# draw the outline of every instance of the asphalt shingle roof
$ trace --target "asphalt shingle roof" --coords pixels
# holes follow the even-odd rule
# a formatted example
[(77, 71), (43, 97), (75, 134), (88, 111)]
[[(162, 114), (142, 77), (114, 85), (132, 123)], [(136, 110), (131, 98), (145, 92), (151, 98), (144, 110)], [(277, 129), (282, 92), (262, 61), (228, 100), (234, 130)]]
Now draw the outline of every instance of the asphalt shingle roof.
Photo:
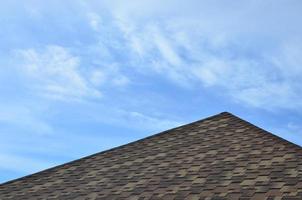
[(302, 148), (269, 133), (229, 113), (225, 112), (193, 123), (169, 130), (141, 140), (106, 151), (99, 153), (56, 167), (0, 185), (0, 199), (129, 199), (133, 200), (150, 199), (184, 199), (188, 200), (209, 199), (223, 200), (250, 199), (260, 200), (265, 199), (302, 199)]

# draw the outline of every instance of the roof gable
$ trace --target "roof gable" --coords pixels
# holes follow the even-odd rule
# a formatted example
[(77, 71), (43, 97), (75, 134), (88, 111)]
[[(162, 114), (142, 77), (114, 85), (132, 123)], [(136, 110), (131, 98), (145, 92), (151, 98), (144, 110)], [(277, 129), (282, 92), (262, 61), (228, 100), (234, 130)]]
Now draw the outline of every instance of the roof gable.
[(298, 199), (302, 199), (302, 148), (286, 141), (251, 124), (229, 113), (224, 112), (214, 116), (186, 125), (172, 129), (138, 141), (96, 154), (0, 185), (0, 199), (33, 199), (37, 198), (80, 199), (90, 198), (107, 199), (202, 199), (207, 198), (238, 199), (242, 197), (260, 199), (271, 197), (294, 197)]

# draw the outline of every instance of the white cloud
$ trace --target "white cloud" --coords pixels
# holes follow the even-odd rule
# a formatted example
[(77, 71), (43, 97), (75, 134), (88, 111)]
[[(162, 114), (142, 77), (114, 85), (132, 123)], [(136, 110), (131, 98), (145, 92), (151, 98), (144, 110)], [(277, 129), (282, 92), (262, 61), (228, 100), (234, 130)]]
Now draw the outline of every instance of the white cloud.
[(23, 62), (18, 69), (22, 72), (24, 76), (28, 78), (27, 82), (28, 87), (41, 95), (49, 98), (69, 101), (72, 100), (81, 100), (85, 98), (100, 98), (102, 95), (99, 88), (111, 85), (120, 87), (126, 85), (131, 81), (125, 75), (121, 73), (119, 67), (115, 64), (108, 64), (104, 66), (88, 67), (90, 66), (82, 66), (80, 62), (80, 57), (74, 56), (66, 48), (59, 46), (51, 45), (42, 50), (30, 49), (20, 50), (16, 50), (18, 58)]
[(155, 131), (165, 130), (171, 128), (178, 126), (179, 126), (183, 123), (175, 121), (166, 119), (164, 119), (161, 117), (152, 117), (139, 112), (135, 112), (133, 111), (127, 113), (127, 117), (129, 121), (135, 123), (137, 127), (144, 127), (144, 129), (147, 129)]
[(34, 49), (18, 50), (17, 53), (24, 63), (20, 66), (20, 70), (22, 70), (27, 77), (31, 79), (31, 84), (30, 86), (44, 96), (49, 97), (56, 99), (67, 100), (78, 100), (84, 97), (93, 97), (97, 98), (101, 97), (101, 92), (96, 88), (91, 85), (85, 76), (83, 76), (80, 70), (80, 59), (70, 54), (68, 50), (60, 46), (47, 46), (45, 50), (39, 51)]
[(120, 72), (120, 68), (115, 64), (109, 64), (104, 67), (95, 69), (91, 74), (90, 77), (90, 82), (96, 86), (111, 85), (120, 87), (128, 85), (130, 82), (129, 78), (122, 73)]
[(302, 41), (301, 39), (299, 40), (289, 40), (281, 46), (280, 50), (276, 52), (276, 54), (271, 57), (272, 62), (274, 63), (276, 67), (278, 67), (284, 76), (290, 78), (294, 78), (302, 74), (302, 58), (300, 54), (301, 54), (302, 50)]
[(93, 84), (97, 86), (99, 86), (105, 83), (107, 79), (106, 75), (103, 71), (98, 69), (99, 70), (94, 70), (91, 74), (90, 80), (92, 83)]
[[(122, 108), (121, 106), (114, 105), (98, 105), (91, 104), (86, 106), (86, 108), (81, 115), (87, 116), (87, 118), (100, 122), (117, 126), (125, 127), (130, 128), (136, 130), (150, 131), (155, 132), (162, 131), (182, 124), (185, 122), (175, 119), (171, 119), (171, 117), (158, 113), (147, 113), (141, 112), (131, 109)], [(95, 113), (93, 112), (88, 112), (91, 110), (99, 110)]]
[(156, 46), (158, 50), (161, 54), (162, 58), (163, 59), (167, 62), (173, 67), (173, 66), (177, 66), (181, 65), (181, 59), (173, 49), (172, 45), (171, 47), (171, 42), (161, 34), (160, 33), (156, 33), (153, 35), (153, 39)]
[(96, 13), (88, 13), (87, 15), (89, 22), (90, 25), (93, 30), (98, 31), (101, 29), (101, 23), (102, 25), (101, 17)]
[[(297, 16), (301, 16), (298, 8), (302, 6), (297, 0), (293, 3), (297, 6), (290, 6), (281, 2), (275, 3), (271, 1), (263, 2), (259, 1), (230, 3), (226, 1), (219, 2), (219, 7), (216, 2), (190, 0), (186, 5), (180, 1), (168, 1), (164, 3), (157, 1), (143, 1), (143, 3), (136, 1), (125, 3), (121, 1), (107, 2), (105, 4), (112, 15), (111, 21), (115, 22), (123, 42), (124, 53), (131, 61), (133, 67), (144, 73), (153, 72), (164, 76), (182, 86), (197, 87), (201, 85), (210, 89), (215, 88), (215, 91), (221, 92), (230, 97), (235, 101), (252, 106), (268, 109), (277, 108), (287, 108), (291, 109), (302, 106), (298, 100), (302, 96), (297, 94), (302, 93), (301, 72), (302, 61), (299, 55), (301, 50), (302, 42), (297, 39), (302, 33), (302, 29), (297, 27)], [(283, 14), (277, 16), (273, 13), (281, 10)], [(224, 15), (220, 14), (222, 6)], [(176, 12), (181, 8), (182, 12)]]
[[(75, 1), (73, 8), (80, 7), (79, 12), (75, 19), (80, 20), (83, 16), (98, 37), (95, 47), (100, 49), (100, 61), (106, 65), (115, 63), (119, 66), (125, 66), (143, 73), (157, 73), (180, 85), (188, 87), (199, 87), (200, 85), (229, 96), (235, 101), (249, 105), (267, 108), (277, 107), (286, 108), (301, 107), (297, 100), (302, 92), (301, 78), (301, 59), (299, 55), (302, 44), (300, 37), (302, 33), (300, 22), (302, 5), (300, 1), (294, 0), (289, 4), (284, 1), (237, 1), (231, 2), (227, 1), (189, 0), (185, 2), (177, 0), (169, 0), (164, 2), (157, 0), (130, 1), (112, 0), (100, 1)], [(109, 83), (116, 86), (126, 85), (130, 82), (128, 78), (119, 74), (113, 78), (108, 78), (108, 72), (102, 68), (100, 72), (83, 74), (79, 66), (80, 58), (69, 55), (76, 58), (69, 64), (77, 66), (74, 70), (78, 75), (60, 76), (71, 81), (64, 88), (59, 84), (36, 84), (38, 90), (53, 97), (75, 99), (82, 97), (100, 96), (100, 91), (95, 87)], [(46, 52), (34, 50), (31, 59), (35, 60), (35, 53), (40, 56)], [(47, 10), (48, 7), (40, 3), (37, 8)], [(61, 3), (57, 1), (52, 6), (57, 7)], [(42, 89), (37, 85), (44, 85)], [(41, 71), (39, 66), (38, 70), (33, 71)]]
[(292, 100), (296, 99), (296, 97), (289, 85), (284, 83), (272, 83), (268, 82), (263, 84), (258, 87), (253, 87), (245, 89), (243, 89), (239, 91), (234, 91), (233, 97), (238, 100), (240, 100), (249, 104), (250, 105), (257, 107), (261, 107), (269, 109), (277, 107), (296, 108), (294, 107), (301, 106), (301, 104), (299, 103), (293, 103), (289, 104)]

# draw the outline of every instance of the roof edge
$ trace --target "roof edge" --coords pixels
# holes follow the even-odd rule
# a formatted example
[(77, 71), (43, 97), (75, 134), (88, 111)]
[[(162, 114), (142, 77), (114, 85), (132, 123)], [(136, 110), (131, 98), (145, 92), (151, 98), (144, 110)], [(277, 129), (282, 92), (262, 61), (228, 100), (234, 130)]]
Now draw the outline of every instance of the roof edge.
[(223, 113), (234, 116), (235, 117), (239, 119), (243, 122), (247, 124), (252, 127), (256, 128), (260, 130), (266, 134), (268, 134), (275, 138), (276, 139), (280, 140), (281, 141), (289, 144), (301, 149), (302, 147), (302, 146), (299, 145), (294, 143), (279, 136), (256, 125), (246, 120), (231, 113), (227, 112), (223, 112)]
[(52, 170), (69, 165), (76, 162), (86, 159), (90, 158), (97, 155), (102, 154), (122, 148), (127, 145), (135, 144), (135, 143), (143, 141), (147, 139), (153, 138), (159, 136), (160, 136), (176, 129), (188, 126), (193, 124), (196, 123), (211, 119), (226, 115), (229, 115), (239, 118), (231, 113), (225, 111), (220, 113), (219, 113), (205, 118), (182, 125), (160, 132), (146, 137), (141, 139), (136, 140), (132, 142), (127, 143), (116, 147), (99, 152), (73, 160), (69, 161), (65, 163), (48, 168), (31, 174), (23, 176), (22, 177), (11, 180), (5, 182), (0, 184), (0, 186), (6, 185), (15, 182), (20, 181), (24, 179), (28, 178), (35, 175), (39, 173), (42, 173), (47, 171)]

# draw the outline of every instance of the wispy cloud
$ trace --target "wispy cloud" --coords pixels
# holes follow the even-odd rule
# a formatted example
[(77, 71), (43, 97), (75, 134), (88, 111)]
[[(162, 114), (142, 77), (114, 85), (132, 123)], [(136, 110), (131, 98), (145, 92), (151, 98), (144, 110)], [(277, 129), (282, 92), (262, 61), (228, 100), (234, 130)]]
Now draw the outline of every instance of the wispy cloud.
[(81, 59), (79, 56), (74, 56), (68, 49), (61, 46), (54, 45), (50, 45), (40, 49), (23, 49), (15, 51), (16, 58), (21, 61), (17, 69), (17, 73), (23, 74), (26, 79), (26, 82), (29, 89), (34, 91), (45, 97), (54, 99), (67, 101), (74, 100), (82, 100), (86, 98), (98, 98), (102, 97), (101, 87), (105, 86), (125, 86), (130, 82), (128, 78), (120, 72), (119, 67), (113, 63), (105, 66), (82, 66)]
[(80, 66), (80, 60), (78, 57), (74, 56), (66, 49), (60, 46), (47, 46), (46, 48), (40, 51), (33, 49), (20, 50), (16, 51), (17, 55), (23, 60), (19, 68), (29, 79), (30, 84), (29, 87), (34, 90), (39, 92), (41, 95), (55, 99), (68, 100), (80, 99), (82, 97), (101, 97), (101, 92), (90, 84), (86, 77), (84, 77), (80, 71), (79, 64)]
[(114, 63), (110, 64), (108, 64), (104, 67), (98, 67), (94, 69), (96, 70), (91, 71), (90, 78), (90, 82), (94, 84), (96, 86), (108, 86), (112, 85), (113, 86), (122, 87), (127, 85), (131, 82), (129, 78), (125, 75), (120, 72), (120, 70), (119, 66)]
[[(175, 127), (185, 123), (179, 118), (168, 116), (168, 114), (163, 114), (160, 112), (156, 113), (156, 112), (151, 113), (144, 110), (146, 109), (141, 109), (141, 111), (134, 109), (129, 108), (119, 105), (114, 105), (108, 102), (104, 105), (97, 103), (92, 103), (88, 105), (84, 105), (86, 109), (80, 109), (80, 115), (98, 123), (102, 123), (112, 125), (119, 127), (129, 128), (138, 131), (145, 131), (151, 133), (153, 133)], [(91, 112), (91, 110), (96, 110), (99, 112)], [(139, 105), (136, 106), (139, 107)]]
[[(174, 12), (182, 3), (167, 2), (163, 5), (155, 1), (142, 4), (135, 1), (126, 5), (120, 2), (123, 6), (118, 6), (114, 3), (107, 3), (108, 8), (111, 12), (112, 21), (115, 22), (125, 43), (123, 47), (129, 59), (133, 61), (130, 65), (139, 70), (143, 67), (147, 70), (160, 74), (182, 86), (197, 87), (215, 88), (219, 91), (223, 91), (226, 96), (231, 97), (236, 102), (243, 103), (250, 106), (268, 109), (279, 108), (286, 108), (291, 109), (302, 106), (298, 102), (301, 84), (291, 80), (302, 80), (298, 72), (302, 63), (298, 55), (300, 51), (301, 41), (297, 40), (293, 43), (291, 38), (296, 38), (302, 30), (295, 28), (295, 23), (287, 24), (297, 15), (298, 9), (289, 6), (292, 13), (283, 14), (280, 18), (281, 27), (290, 26), (289, 30), (280, 29), (274, 22), (278, 19), (272, 13), (286, 5), (280, 4), (271, 7), (271, 2), (252, 2), (236, 3), (236, 12), (231, 5), (222, 2), (226, 7), (224, 12), (228, 13), (223, 17), (219, 14), (220, 10), (215, 8), (215, 3), (205, 1), (197, 3), (204, 6), (198, 11), (192, 7), (184, 6), (183, 12), (174, 16)], [(142, 12), (147, 4), (150, 10)], [(258, 13), (256, 20), (253, 13)], [(291, 27), (295, 29), (295, 32), (290, 31)], [(291, 103), (294, 98), (295, 104)]]
[(98, 31), (102, 28), (101, 25), (102, 25), (102, 21), (100, 15), (99, 15), (96, 13), (90, 12), (92, 13), (88, 13), (87, 16), (90, 25), (93, 30)]
[(169, 129), (180, 125), (184, 123), (179, 121), (166, 119), (162, 116), (151, 116), (140, 112), (119, 110), (117, 113), (120, 117), (116, 119), (114, 119), (119, 121), (119, 123), (124, 122), (126, 127), (127, 126), (132, 126), (132, 128), (147, 130), (154, 132), (158, 131), (162, 131), (168, 129)]

